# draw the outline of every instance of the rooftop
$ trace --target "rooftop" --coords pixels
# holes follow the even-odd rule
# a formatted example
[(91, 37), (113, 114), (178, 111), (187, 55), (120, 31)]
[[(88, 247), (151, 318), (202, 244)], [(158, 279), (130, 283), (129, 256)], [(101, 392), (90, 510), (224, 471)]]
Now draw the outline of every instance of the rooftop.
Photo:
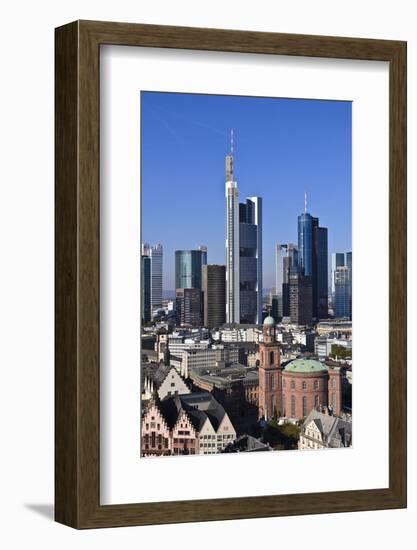
[(285, 372), (302, 373), (310, 373), (328, 371), (325, 365), (316, 360), (310, 359), (300, 358), (290, 361), (284, 369)]

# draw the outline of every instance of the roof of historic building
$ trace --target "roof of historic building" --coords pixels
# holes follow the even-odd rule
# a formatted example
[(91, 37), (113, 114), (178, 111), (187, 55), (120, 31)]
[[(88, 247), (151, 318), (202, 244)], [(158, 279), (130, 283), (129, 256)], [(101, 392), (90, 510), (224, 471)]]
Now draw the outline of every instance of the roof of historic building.
[(264, 326), (273, 326), (275, 325), (275, 321), (273, 317), (269, 315), (269, 316), (266, 317), (263, 323)]
[(352, 425), (351, 421), (345, 420), (316, 410), (312, 410), (303, 422), (302, 431), (304, 436), (306, 436), (305, 431), (311, 422), (314, 422), (321, 434), (323, 442), (326, 446), (335, 448), (342, 447), (349, 447), (352, 443)]
[(172, 430), (181, 414), (185, 412), (198, 433), (208, 417), (216, 433), (226, 413), (222, 405), (208, 392), (202, 392), (191, 394), (178, 395), (165, 399), (159, 403), (159, 408), (162, 415)]
[(312, 373), (317, 373), (327, 371), (327, 369), (325, 365), (316, 360), (301, 358), (289, 362), (284, 369), (284, 372), (297, 373), (303, 374)]

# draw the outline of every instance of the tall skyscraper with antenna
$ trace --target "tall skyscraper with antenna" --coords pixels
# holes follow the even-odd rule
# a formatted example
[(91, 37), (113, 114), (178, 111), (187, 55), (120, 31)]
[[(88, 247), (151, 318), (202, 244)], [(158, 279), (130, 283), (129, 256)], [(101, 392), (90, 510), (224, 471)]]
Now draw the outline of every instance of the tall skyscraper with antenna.
[(226, 156), (226, 322), (231, 323), (262, 324), (262, 198), (254, 196), (246, 198), (246, 203), (239, 203), (239, 193), (237, 183), (234, 178), (234, 137), (232, 129), (231, 134), (231, 148), (230, 155)]
[(231, 147), (230, 154), (226, 156), (226, 181), (225, 185), (226, 199), (226, 323), (240, 323), (240, 299), (239, 240), (239, 195), (237, 183), (234, 179), (233, 158), (234, 149), (233, 134), (233, 128), (231, 131)]
[(312, 279), (312, 307), (313, 317), (317, 319), (326, 318), (328, 314), (328, 241), (327, 228), (319, 227), (319, 218), (312, 216), (307, 209), (307, 195), (305, 192), (304, 197), (304, 212), (298, 216), (298, 255), (299, 267), (303, 275)]

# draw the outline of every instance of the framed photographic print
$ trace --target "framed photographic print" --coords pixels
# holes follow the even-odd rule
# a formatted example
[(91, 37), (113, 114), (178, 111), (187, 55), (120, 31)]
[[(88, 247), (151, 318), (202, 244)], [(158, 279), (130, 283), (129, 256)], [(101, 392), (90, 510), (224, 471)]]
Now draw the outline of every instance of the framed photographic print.
[(76, 529), (397, 508), (406, 507), (406, 43), (393, 41), (81, 21), (56, 28), (56, 520)]

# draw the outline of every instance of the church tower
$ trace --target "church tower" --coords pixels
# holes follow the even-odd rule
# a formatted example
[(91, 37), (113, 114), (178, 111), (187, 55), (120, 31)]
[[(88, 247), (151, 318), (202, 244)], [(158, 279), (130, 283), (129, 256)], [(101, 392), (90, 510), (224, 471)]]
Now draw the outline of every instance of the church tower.
[(276, 412), (279, 418), (282, 414), (282, 375), (280, 361), (280, 348), (276, 338), (276, 329), (274, 319), (270, 316), (265, 318), (263, 326), (263, 341), (259, 345), (260, 356), (259, 377), (259, 418), (263, 418), (267, 420), (271, 419)]

